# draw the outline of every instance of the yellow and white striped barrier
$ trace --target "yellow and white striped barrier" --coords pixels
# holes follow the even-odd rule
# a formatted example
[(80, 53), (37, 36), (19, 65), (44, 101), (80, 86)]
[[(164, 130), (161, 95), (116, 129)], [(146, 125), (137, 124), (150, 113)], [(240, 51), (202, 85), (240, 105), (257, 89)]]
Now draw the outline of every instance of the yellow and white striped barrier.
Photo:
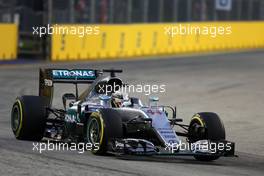
[[(100, 33), (89, 35), (85, 35), (82, 37), (78, 35), (68, 34), (53, 34), (52, 37), (51, 60), (55, 61), (76, 60), (98, 59), (117, 58), (123, 58), (139, 56), (170, 55), (170, 54), (187, 53), (210, 51), (220, 51), (256, 48), (264, 48), (264, 22), (203, 22), (199, 23), (173, 23), (151, 24), (139, 24), (117, 25), (87, 25), (87, 27), (93, 28), (98, 27)], [(218, 35), (214, 36), (210, 34), (206, 34), (206, 29), (203, 33), (181, 34), (175, 34), (176, 28), (180, 25), (203, 29), (206, 27), (212, 29), (216, 28), (219, 29)], [(57, 26), (69, 28), (74, 27), (78, 28), (82, 25), (57, 25)], [(169, 32), (166, 30), (169, 28), (174, 29)], [(223, 30), (225, 30), (223, 35)]]
[(17, 52), (18, 34), (18, 29), (17, 25), (13, 24), (0, 24), (0, 60), (7, 60), (16, 59), (17, 57)]

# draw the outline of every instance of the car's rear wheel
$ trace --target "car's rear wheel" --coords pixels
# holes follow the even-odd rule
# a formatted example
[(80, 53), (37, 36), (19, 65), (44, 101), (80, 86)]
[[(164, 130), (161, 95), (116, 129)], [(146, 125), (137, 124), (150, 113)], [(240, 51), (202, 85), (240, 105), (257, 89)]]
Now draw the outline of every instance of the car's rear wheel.
[[(190, 143), (193, 143), (200, 140), (207, 140), (216, 141), (225, 140), (225, 129), (223, 124), (220, 118), (216, 113), (208, 112), (201, 112), (203, 113), (198, 113), (193, 116), (191, 120), (188, 132), (188, 139)], [(197, 160), (204, 161), (210, 161), (215, 160), (219, 158), (219, 156), (200, 155), (196, 155), (194, 156)]]
[(14, 134), (17, 139), (24, 140), (31, 140), (38, 141), (42, 139), (43, 138), (46, 122), (46, 102), (45, 98), (37, 96), (20, 96), (22, 97), (18, 97), (13, 105), (11, 113), (11, 127)]

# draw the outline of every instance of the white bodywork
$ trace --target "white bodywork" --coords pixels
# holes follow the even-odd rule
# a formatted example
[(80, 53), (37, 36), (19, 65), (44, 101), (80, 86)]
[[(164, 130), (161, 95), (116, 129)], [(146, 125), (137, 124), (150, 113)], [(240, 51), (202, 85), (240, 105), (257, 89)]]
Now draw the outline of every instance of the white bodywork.
[(147, 115), (147, 117), (152, 119), (152, 125), (156, 130), (157, 133), (162, 140), (163, 140), (164, 144), (177, 144), (181, 141), (180, 140), (173, 129), (172, 128), (168, 119), (164, 111), (163, 112), (160, 108), (154, 107), (151, 108), (147, 107), (149, 108), (144, 108), (140, 109)]

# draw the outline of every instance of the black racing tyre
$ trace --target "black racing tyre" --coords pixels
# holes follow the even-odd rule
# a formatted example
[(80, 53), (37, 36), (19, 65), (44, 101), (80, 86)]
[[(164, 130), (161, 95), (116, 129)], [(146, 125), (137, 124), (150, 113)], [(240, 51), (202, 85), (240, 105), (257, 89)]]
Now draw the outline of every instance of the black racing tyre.
[(116, 138), (121, 138), (123, 134), (122, 122), (120, 118), (115, 116), (111, 116), (111, 113), (103, 112), (95, 112), (90, 115), (90, 116), (86, 124), (84, 137), (84, 141), (87, 143), (91, 144), (92, 146), (91, 152), (94, 154), (103, 155), (107, 153), (109, 144), (111, 143), (111, 139)]
[[(225, 140), (225, 129), (223, 124), (220, 118), (216, 113), (210, 112), (202, 112), (196, 114), (192, 117), (188, 131), (188, 139), (190, 143), (196, 142), (196, 141), (205, 139), (214, 141), (218, 141)], [(215, 160), (219, 158), (219, 156), (204, 156), (200, 155), (202, 156), (194, 156), (197, 160), (204, 161), (210, 161)], [(203, 127), (201, 128), (198, 127)]]
[(11, 113), (11, 127), (14, 134), (17, 139), (21, 140), (40, 141), (43, 137), (46, 124), (46, 100), (44, 97), (34, 96), (20, 96), (22, 97), (18, 97), (13, 105)]

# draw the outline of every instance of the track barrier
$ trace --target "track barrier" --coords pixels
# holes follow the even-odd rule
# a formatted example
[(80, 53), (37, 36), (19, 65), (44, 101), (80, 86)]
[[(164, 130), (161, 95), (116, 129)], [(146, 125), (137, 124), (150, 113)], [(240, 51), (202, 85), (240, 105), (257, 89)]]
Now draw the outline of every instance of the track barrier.
[(3, 60), (12, 60), (17, 58), (17, 54), (18, 36), (18, 26), (15, 24), (0, 24), (0, 61)]

